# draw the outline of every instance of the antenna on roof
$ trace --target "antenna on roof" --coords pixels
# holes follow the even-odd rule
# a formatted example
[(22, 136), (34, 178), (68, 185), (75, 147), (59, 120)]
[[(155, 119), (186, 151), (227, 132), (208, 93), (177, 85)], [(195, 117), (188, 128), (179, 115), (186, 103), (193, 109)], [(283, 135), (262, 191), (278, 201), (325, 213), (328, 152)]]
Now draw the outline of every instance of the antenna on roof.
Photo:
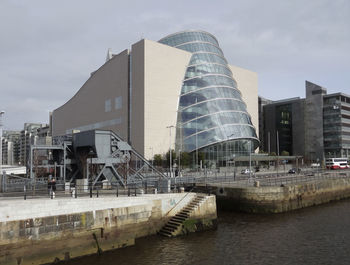
[(113, 57), (111, 48), (108, 48), (106, 59), (106, 63), (108, 61)]

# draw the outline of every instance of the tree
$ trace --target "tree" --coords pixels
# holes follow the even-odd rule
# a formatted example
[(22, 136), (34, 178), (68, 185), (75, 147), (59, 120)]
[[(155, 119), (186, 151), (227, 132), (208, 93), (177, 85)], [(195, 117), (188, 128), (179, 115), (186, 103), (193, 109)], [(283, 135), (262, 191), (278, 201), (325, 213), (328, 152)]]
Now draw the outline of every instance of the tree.
[(161, 154), (155, 154), (153, 158), (153, 164), (156, 166), (162, 166), (163, 161), (162, 156)]
[(287, 151), (282, 151), (281, 154), (283, 156), (289, 156), (289, 152)]
[(181, 165), (182, 169), (184, 167), (188, 167), (191, 163), (191, 157), (189, 153), (187, 152), (182, 152), (180, 156), (181, 160)]
[[(165, 156), (166, 163), (165, 167), (169, 167), (170, 161), (170, 152), (168, 151)], [(176, 158), (176, 154), (174, 150), (172, 149), (171, 148), (171, 152), (172, 158), (171, 156), (172, 162), (172, 167)]]

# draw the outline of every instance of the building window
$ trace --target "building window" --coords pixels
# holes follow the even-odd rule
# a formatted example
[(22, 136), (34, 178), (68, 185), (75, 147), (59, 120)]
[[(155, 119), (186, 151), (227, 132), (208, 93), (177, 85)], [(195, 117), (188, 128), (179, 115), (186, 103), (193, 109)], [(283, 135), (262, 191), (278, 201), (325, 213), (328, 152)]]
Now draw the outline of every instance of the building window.
[(120, 96), (118, 97), (116, 97), (115, 100), (115, 109), (117, 110), (122, 108), (122, 97)]
[(106, 101), (105, 99), (105, 112), (110, 112), (111, 110), (111, 99), (107, 99)]

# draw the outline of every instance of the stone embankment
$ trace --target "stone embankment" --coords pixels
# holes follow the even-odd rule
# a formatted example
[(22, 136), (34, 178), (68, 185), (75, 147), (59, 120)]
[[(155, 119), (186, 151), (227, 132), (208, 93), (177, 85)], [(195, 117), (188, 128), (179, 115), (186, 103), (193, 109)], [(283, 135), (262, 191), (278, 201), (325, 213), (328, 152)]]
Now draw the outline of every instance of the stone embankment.
[[(196, 193), (176, 193), (174, 194), (144, 195), (137, 197), (122, 197), (84, 198), (37, 199), (26, 200), (14, 199), (8, 200), (4, 199), (0, 201), (0, 265), (44, 264), (56, 261), (69, 259), (119, 248), (136, 244), (134, 239), (155, 234), (174, 216), (191, 202), (195, 197)], [(194, 211), (192, 221), (202, 223), (215, 225), (217, 216), (216, 211), (215, 196), (205, 196), (204, 200)]]
[(273, 186), (236, 186), (232, 184), (217, 184), (206, 186), (198, 186), (196, 190), (204, 192), (210, 192), (216, 195), (218, 209), (240, 211), (254, 213), (280, 213), (321, 204), (343, 199), (350, 198), (350, 178), (322, 179), (306, 182)]

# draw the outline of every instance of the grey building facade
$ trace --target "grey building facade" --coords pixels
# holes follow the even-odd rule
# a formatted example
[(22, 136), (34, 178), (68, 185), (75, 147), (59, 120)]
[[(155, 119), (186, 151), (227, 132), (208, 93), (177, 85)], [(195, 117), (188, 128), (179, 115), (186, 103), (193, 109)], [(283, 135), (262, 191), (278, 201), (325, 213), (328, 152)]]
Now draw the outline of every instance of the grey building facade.
[(273, 152), (277, 154), (286, 151), (291, 155), (300, 155), (305, 157), (306, 161), (314, 162), (321, 161), (328, 157), (350, 157), (350, 96), (343, 93), (327, 94), (327, 89), (316, 84), (306, 81), (305, 87), (306, 91), (306, 99), (294, 98), (278, 101), (269, 101), (263, 98), (259, 99), (259, 122), (261, 142), (261, 150)]
[(3, 133), (2, 144), (2, 163), (6, 165), (18, 165), (19, 161), (20, 153), (20, 131), (6, 131), (6, 129)]
[[(24, 129), (20, 132), (20, 139), (19, 154), (20, 152), (19, 160), (19, 164), (24, 166), (27, 165), (30, 149), (30, 145), (36, 144), (40, 144), (45, 145), (51, 144), (51, 139), (49, 126), (46, 124), (29, 123), (25, 123), (24, 125)], [(49, 136), (49, 138), (45, 137)]]

